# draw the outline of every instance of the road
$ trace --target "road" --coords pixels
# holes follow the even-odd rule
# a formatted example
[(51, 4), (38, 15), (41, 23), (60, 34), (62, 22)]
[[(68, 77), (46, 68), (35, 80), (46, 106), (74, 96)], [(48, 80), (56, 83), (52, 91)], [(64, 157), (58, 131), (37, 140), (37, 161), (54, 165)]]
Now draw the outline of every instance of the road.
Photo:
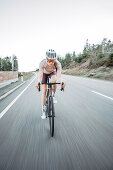
[(56, 115), (55, 120), (55, 134), (53, 138), (50, 137), (49, 130), (49, 123), (48, 119), (44, 120), (41, 119), (41, 94), (36, 90), (35, 86), (37, 82), (37, 77), (31, 79), (22, 86), (0, 102), (0, 170), (70, 170), (113, 170), (113, 82), (95, 80), (91, 79), (63, 75), (63, 79), (64, 79), (66, 83), (66, 87), (65, 92), (61, 92), (58, 86), (56, 97), (58, 102), (55, 106)]

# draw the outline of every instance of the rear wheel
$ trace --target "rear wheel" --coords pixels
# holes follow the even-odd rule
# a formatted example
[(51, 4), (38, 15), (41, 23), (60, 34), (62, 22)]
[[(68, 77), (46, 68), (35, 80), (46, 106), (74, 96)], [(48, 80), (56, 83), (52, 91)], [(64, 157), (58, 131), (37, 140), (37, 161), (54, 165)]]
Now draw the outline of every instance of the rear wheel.
[(53, 99), (50, 95), (49, 100), (49, 120), (50, 130), (50, 134), (52, 138), (54, 134), (54, 110)]

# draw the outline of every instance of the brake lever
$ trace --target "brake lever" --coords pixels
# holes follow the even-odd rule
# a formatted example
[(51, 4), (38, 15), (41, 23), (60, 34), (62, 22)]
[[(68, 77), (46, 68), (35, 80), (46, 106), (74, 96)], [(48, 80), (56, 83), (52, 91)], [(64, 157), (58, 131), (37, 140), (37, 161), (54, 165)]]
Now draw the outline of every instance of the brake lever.
[(64, 88), (59, 89), (62, 91), (64, 91)]
[[(62, 91), (64, 91), (64, 88), (59, 89)], [(64, 83), (65, 82), (62, 82), (62, 86)]]
[(41, 91), (40, 85), (40, 81), (38, 84), (38, 87), (39, 85), (38, 91)]

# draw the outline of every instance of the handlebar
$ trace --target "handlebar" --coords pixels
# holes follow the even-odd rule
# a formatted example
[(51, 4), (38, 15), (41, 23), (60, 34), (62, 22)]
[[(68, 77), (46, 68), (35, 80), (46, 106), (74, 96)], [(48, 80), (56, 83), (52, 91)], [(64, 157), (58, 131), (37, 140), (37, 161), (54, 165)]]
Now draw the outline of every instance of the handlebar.
[(60, 83), (43, 83), (41, 84), (53, 85), (58, 84), (62, 84)]
[[(52, 85), (61, 84), (61, 83), (52, 83), (48, 82), (50, 83), (43, 83), (41, 84)], [(39, 87), (38, 90), (41, 91), (40, 85), (40, 81), (38, 84)], [(62, 91), (64, 91), (64, 88), (59, 89)], [(63, 86), (64, 82), (62, 82), (62, 83)]]

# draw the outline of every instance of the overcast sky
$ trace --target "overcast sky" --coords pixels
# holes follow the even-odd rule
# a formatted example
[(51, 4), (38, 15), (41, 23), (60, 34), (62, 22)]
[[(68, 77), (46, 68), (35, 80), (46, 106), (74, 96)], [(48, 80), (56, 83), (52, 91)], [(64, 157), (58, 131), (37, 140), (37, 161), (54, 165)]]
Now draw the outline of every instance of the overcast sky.
[(18, 57), (19, 65), (19, 71), (30, 71), (34, 70), (39, 67), (39, 62), (45, 57), (45, 53), (47, 49), (51, 48), (55, 50), (59, 55), (64, 56), (68, 52), (72, 53), (74, 50), (77, 54), (82, 52), (87, 38), (91, 44), (101, 43), (102, 39), (105, 38), (111, 39), (113, 41), (113, 0), (0, 0), (0, 57), (12, 56), (14, 54)]

